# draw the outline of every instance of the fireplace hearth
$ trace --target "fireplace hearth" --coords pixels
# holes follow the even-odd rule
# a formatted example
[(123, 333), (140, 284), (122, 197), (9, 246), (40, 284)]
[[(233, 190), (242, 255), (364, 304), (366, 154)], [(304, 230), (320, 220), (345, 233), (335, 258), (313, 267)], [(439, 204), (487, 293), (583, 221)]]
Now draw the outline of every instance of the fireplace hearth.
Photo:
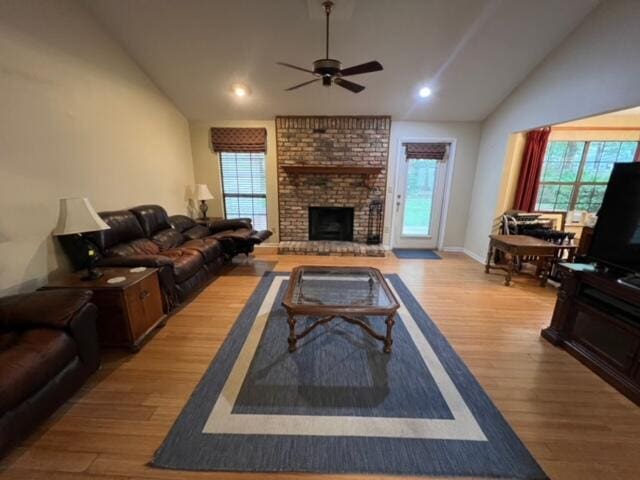
[(309, 240), (353, 241), (354, 209), (349, 207), (309, 207)]

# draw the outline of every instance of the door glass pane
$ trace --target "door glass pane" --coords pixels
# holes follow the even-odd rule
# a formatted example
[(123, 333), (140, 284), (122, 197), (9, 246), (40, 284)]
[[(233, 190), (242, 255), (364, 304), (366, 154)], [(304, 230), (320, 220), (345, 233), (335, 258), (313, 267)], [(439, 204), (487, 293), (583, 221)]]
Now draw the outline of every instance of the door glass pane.
[(409, 159), (407, 167), (407, 175), (403, 221), (402, 224), (402, 235), (409, 236), (427, 236), (432, 235), (430, 231), (435, 185), (438, 166), (438, 160), (414, 159)]

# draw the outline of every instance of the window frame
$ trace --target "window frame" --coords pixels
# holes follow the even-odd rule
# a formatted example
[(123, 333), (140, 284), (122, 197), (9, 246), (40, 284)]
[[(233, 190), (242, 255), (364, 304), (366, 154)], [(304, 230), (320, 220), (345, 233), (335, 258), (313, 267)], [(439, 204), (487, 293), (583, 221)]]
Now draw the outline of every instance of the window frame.
[[(640, 141), (630, 140), (553, 140), (548, 142), (565, 142), (582, 143), (584, 144), (576, 177), (575, 182), (549, 181), (544, 182), (542, 178), (545, 172), (545, 167), (549, 145), (547, 148), (540, 173), (535, 205), (536, 211), (554, 213), (575, 211), (578, 204), (579, 195), (581, 187), (586, 186), (607, 186), (609, 182), (586, 181), (582, 181), (584, 171), (591, 146), (595, 142), (609, 143), (607, 142), (618, 143), (636, 143), (636, 148), (632, 162), (637, 158), (640, 151)], [(567, 210), (539, 210), (541, 204), (540, 200), (542, 188), (547, 185), (556, 186), (572, 186), (573, 188), (568, 205)], [(553, 204), (557, 206), (557, 194), (556, 199)], [(616, 160), (620, 153), (619, 149)]]
[[(220, 173), (221, 190), (223, 203), (224, 217), (226, 219), (230, 219), (227, 212), (227, 197), (240, 199), (241, 198), (264, 198), (265, 202), (265, 211), (264, 215), (265, 221), (265, 228), (268, 228), (268, 218), (269, 220), (267, 197), (267, 180), (266, 157), (266, 152), (238, 152), (220, 151), (218, 154), (218, 158)], [(262, 157), (264, 168), (264, 194), (250, 193), (225, 193), (225, 186), (224, 177), (223, 158), (223, 154), (231, 154), (235, 156), (237, 165), (237, 154), (243, 154), (256, 155), (260, 154)], [(254, 215), (250, 215), (235, 217), (231, 219), (238, 218), (251, 218), (253, 227), (256, 228), (256, 224)], [(251, 179), (253, 180), (253, 169)]]

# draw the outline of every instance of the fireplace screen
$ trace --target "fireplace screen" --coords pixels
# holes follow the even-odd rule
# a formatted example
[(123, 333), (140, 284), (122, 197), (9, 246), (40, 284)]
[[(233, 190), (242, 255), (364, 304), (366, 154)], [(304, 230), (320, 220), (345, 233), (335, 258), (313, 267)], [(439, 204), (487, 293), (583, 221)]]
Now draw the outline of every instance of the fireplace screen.
[(309, 240), (324, 240), (347, 241), (353, 241), (353, 227), (354, 209), (346, 207), (309, 207)]

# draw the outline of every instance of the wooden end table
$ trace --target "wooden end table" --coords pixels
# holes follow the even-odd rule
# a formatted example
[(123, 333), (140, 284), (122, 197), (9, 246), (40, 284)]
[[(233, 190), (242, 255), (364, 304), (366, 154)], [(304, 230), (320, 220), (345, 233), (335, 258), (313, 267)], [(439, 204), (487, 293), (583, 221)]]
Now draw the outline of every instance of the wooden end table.
[[(509, 287), (515, 268), (515, 264), (514, 257), (521, 256), (533, 256), (538, 257), (538, 262), (536, 271), (536, 275), (540, 280), (540, 285), (544, 287), (546, 283), (554, 263), (558, 260), (561, 252), (568, 251), (571, 262), (577, 248), (578, 247), (566, 245), (558, 245), (533, 237), (525, 235), (512, 235), (494, 234), (489, 236), (490, 240), (488, 252), (485, 267), (485, 273), (489, 273), (491, 269), (500, 269), (506, 271), (505, 285)], [(507, 261), (506, 266), (490, 264), (496, 250), (506, 253)]]
[[(148, 268), (139, 272), (132, 272), (130, 268), (98, 268), (104, 275), (96, 280), (81, 280), (85, 272), (77, 272), (62, 275), (51, 280), (43, 289), (61, 289), (71, 288), (93, 290), (92, 301), (98, 308), (97, 324), (98, 334), (101, 345), (111, 347), (125, 347), (137, 353), (145, 340), (154, 329), (164, 325), (167, 317), (163, 311), (161, 292), (156, 268)], [(109, 280), (117, 277), (125, 277), (125, 281), (109, 284)]]
[[(288, 313), (289, 335), (289, 353), (297, 350), (297, 341), (307, 335), (318, 326), (329, 322), (340, 317), (349, 323), (357, 325), (374, 338), (383, 342), (383, 351), (390, 354), (393, 341), (392, 330), (399, 305), (385, 279), (378, 269), (367, 267), (342, 267), (300, 266), (292, 270), (287, 292), (283, 304)], [(320, 318), (300, 333), (295, 333), (296, 315), (308, 315)], [(381, 316), (385, 317), (386, 331), (384, 335), (375, 331), (362, 317)]]

